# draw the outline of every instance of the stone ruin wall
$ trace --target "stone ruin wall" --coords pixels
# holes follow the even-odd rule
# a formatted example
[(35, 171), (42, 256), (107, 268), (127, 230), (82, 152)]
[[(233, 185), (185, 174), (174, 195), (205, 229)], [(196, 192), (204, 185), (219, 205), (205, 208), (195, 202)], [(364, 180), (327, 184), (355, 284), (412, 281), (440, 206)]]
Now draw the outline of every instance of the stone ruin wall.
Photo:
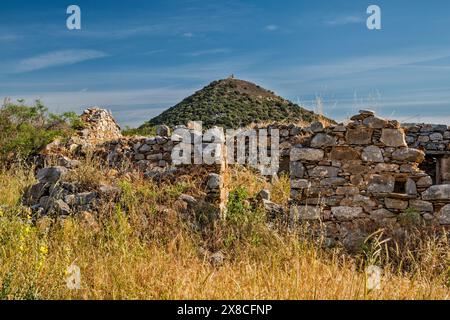
[(422, 124), (416, 124), (403, 124), (406, 134), (406, 140), (409, 146), (423, 150), (426, 154), (426, 160), (420, 165), (431, 174), (434, 184), (450, 184), (450, 127), (444, 125)]
[[(169, 128), (165, 126), (158, 126), (156, 137), (128, 137), (122, 136), (120, 129), (109, 111), (97, 108), (89, 108), (80, 117), (86, 125), (78, 134), (70, 138), (68, 142), (63, 144), (59, 140), (52, 143), (43, 151), (44, 163), (58, 163), (63, 168), (70, 168), (77, 165), (79, 159), (90, 154), (96, 159), (103, 161), (118, 170), (124, 172), (130, 170), (141, 173), (144, 177), (158, 181), (170, 179), (174, 180), (177, 176), (190, 174), (195, 175), (200, 175), (203, 180), (202, 186), (205, 193), (205, 199), (208, 204), (217, 211), (217, 216), (221, 216), (225, 211), (227, 196), (226, 189), (223, 187), (225, 183), (225, 160), (218, 157), (215, 163), (210, 165), (202, 164), (195, 164), (192, 154), (191, 165), (173, 165), (172, 160), (172, 152), (180, 143), (182, 139), (174, 139)], [(48, 196), (44, 193), (38, 191), (38, 199), (34, 199), (30, 202), (39, 204), (40, 198)], [(39, 182), (34, 189), (42, 189)], [(221, 146), (224, 151), (223, 141), (217, 141)], [(195, 147), (193, 143), (191, 147), (193, 151)], [(207, 143), (212, 141), (201, 141)], [(191, 129), (191, 134), (195, 133)]]
[[(379, 118), (370, 111), (364, 111), (350, 119), (350, 123), (325, 127), (317, 121), (305, 129), (294, 125), (272, 125), (253, 128), (257, 131), (263, 129), (278, 129), (280, 134), (280, 172), (289, 172), (291, 181), (291, 202), (289, 216), (292, 223), (299, 222), (320, 223), (328, 243), (340, 242), (351, 245), (374, 229), (386, 226), (399, 227), (405, 213), (417, 212), (422, 222), (432, 226), (450, 226), (450, 184), (435, 185), (435, 179), (422, 169), (423, 163), (437, 152), (441, 157), (439, 161), (441, 167), (447, 164), (447, 153), (450, 149), (450, 129), (446, 126), (409, 124), (402, 127), (398, 121)], [(205, 172), (204, 188), (207, 200), (217, 208), (220, 214), (224, 213), (227, 197), (225, 175), (226, 164), (225, 155), (214, 165), (189, 165), (175, 166), (172, 162), (172, 150), (181, 142), (171, 139), (170, 128), (163, 126), (158, 127), (157, 137), (122, 137), (118, 126), (109, 114), (100, 109), (89, 109), (81, 117), (90, 125), (63, 148), (59, 147), (53, 154), (61, 154), (61, 149), (69, 150), (71, 154), (81, 154), (91, 147), (96, 155), (114, 167), (119, 167), (127, 163), (148, 178), (157, 179), (201, 170)], [(447, 183), (450, 178), (444, 174), (441, 182)], [(227, 149), (223, 141), (218, 141), (222, 148)]]
[(367, 236), (370, 232), (382, 227), (390, 226), (400, 230), (403, 219), (415, 214), (420, 220), (428, 225), (437, 227), (450, 225), (450, 185), (441, 185), (433, 186), (432, 178), (418, 167), (425, 160), (425, 152), (408, 146), (405, 131), (396, 120), (390, 121), (377, 117), (370, 111), (361, 111), (359, 115), (353, 117), (348, 125), (337, 125), (317, 130), (300, 146), (295, 146), (291, 151), (290, 159), (291, 195), (292, 202), (290, 213), (292, 222), (321, 223), (323, 234), (328, 242), (332, 243), (337, 241), (351, 246)]

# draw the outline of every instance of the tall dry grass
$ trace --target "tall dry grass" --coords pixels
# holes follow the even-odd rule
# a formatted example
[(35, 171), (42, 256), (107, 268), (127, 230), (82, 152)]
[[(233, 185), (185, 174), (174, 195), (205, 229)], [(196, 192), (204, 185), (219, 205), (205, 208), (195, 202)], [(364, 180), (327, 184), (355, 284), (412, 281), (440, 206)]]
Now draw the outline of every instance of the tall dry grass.
[[(365, 255), (353, 257), (338, 249), (326, 250), (296, 232), (268, 224), (262, 211), (252, 205), (252, 199), (261, 188), (270, 188), (275, 201), (287, 204), (288, 180), (284, 176), (272, 184), (243, 169), (231, 172), (230, 189), (234, 200), (230, 203), (231, 214), (228, 220), (212, 223), (205, 229), (198, 229), (199, 218), (195, 212), (180, 219), (182, 207), (178, 198), (181, 193), (200, 194), (199, 182), (185, 177), (173, 183), (158, 184), (131, 176), (126, 177), (101, 175), (122, 188), (122, 198), (116, 203), (106, 203), (98, 220), (101, 228), (87, 227), (80, 218), (74, 217), (61, 221), (42, 220), (36, 225), (29, 211), (20, 205), (20, 194), (33, 178), (24, 169), (21, 174), (18, 170), (0, 171), (0, 199), (3, 206), (0, 212), (0, 299), (448, 299), (450, 294), (448, 244), (444, 238), (411, 238), (417, 249), (385, 250), (377, 233)], [(367, 291), (364, 269), (368, 263), (377, 263), (384, 268), (380, 290)], [(71, 290), (66, 286), (67, 269), (73, 263), (81, 268), (81, 289)], [(223, 262), (215, 263), (211, 256), (219, 251), (223, 257)], [(78, 172), (90, 172), (86, 167)]]

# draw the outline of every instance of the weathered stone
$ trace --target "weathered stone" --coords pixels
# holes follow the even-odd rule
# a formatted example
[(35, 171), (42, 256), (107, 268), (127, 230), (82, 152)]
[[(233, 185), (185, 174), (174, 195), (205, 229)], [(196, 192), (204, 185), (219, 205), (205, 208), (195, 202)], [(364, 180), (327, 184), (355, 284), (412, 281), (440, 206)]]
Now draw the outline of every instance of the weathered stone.
[(75, 201), (76, 205), (85, 205), (89, 204), (94, 201), (97, 197), (97, 193), (95, 192), (82, 192), (84, 193), (79, 193), (75, 195)]
[(147, 155), (146, 159), (152, 161), (159, 161), (163, 159), (163, 154), (161, 153), (156, 153), (158, 154), (153, 154)]
[(57, 214), (64, 215), (70, 215), (72, 212), (69, 206), (62, 200), (55, 200), (51, 203), (53, 203), (53, 209)]
[(38, 202), (39, 206), (43, 208), (47, 208), (51, 201), (49, 200), (52, 199), (48, 196), (44, 196), (40, 198)]
[(194, 208), (198, 203), (198, 201), (192, 196), (185, 194), (181, 194), (179, 198), (180, 200), (186, 202), (190, 208)]
[(145, 159), (145, 155), (140, 153), (138, 153), (134, 155), (134, 159), (137, 161), (143, 160)]
[(219, 174), (211, 173), (208, 175), (207, 186), (210, 190), (218, 189), (221, 187), (222, 183), (222, 178)]
[(347, 144), (360, 145), (370, 144), (372, 139), (373, 129), (365, 127), (359, 127), (355, 128), (349, 128), (347, 131), (346, 136)]
[(406, 194), (411, 195), (417, 195), (418, 192), (417, 191), (416, 183), (411, 179), (409, 179), (411, 178), (407, 179), (405, 187), (406, 193)]
[(270, 200), (263, 199), (262, 201), (263, 203), (264, 209), (269, 217), (272, 219), (283, 215), (284, 213), (284, 208), (280, 205), (270, 201)]
[(370, 176), (367, 190), (370, 192), (375, 193), (391, 193), (394, 191), (395, 185), (395, 178), (389, 175), (376, 175), (376, 174)]
[(435, 185), (433, 186), (432, 186), (422, 193), (422, 199), (425, 200), (450, 200), (450, 185)]
[(258, 193), (258, 194), (257, 198), (263, 200), (269, 200), (270, 202), (270, 198), (271, 194), (269, 190), (265, 189), (264, 189), (262, 190)]
[(40, 183), (55, 183), (63, 177), (67, 172), (67, 168), (61, 166), (57, 166), (55, 167), (48, 167), (38, 170), (36, 178), (37, 178)]
[(291, 188), (294, 189), (306, 189), (311, 187), (311, 183), (309, 180), (303, 179), (299, 179), (297, 180), (291, 180)]
[(339, 195), (355, 195), (359, 193), (359, 188), (351, 186), (347, 186), (349, 187), (338, 187), (336, 190), (336, 194)]
[(383, 208), (376, 210), (370, 212), (370, 217), (374, 219), (375, 220), (380, 220), (388, 218), (392, 218), (395, 217), (395, 214), (388, 210)]
[(377, 203), (369, 197), (358, 194), (357, 194), (350, 198), (349, 198), (351, 201), (351, 206), (355, 206), (367, 208), (372, 208), (378, 205), (377, 204)]
[(418, 169), (417, 164), (402, 164), (400, 167), (400, 172), (403, 173), (414, 173), (418, 171)]
[(290, 211), (291, 219), (295, 221), (298, 220), (319, 220), (321, 216), (321, 210), (319, 207), (315, 206), (294, 206), (296, 205), (292, 206), (291, 207)]
[(435, 133), (430, 134), (430, 140), (435, 141), (442, 141), (443, 139), (443, 135), (440, 133), (437, 132)]
[(399, 199), (386, 198), (385, 200), (385, 204), (386, 208), (391, 209), (401, 210), (405, 210), (408, 206), (408, 201), (399, 200)]
[(346, 132), (347, 129), (345, 125), (341, 124), (336, 125), (333, 129), (333, 132)]
[(393, 152), (392, 157), (394, 160), (401, 161), (417, 162), (420, 163), (425, 159), (425, 155), (423, 151), (417, 149), (407, 148), (400, 148)]
[(340, 170), (341, 169), (329, 166), (318, 166), (308, 171), (309, 176), (312, 177), (319, 177), (323, 178), (336, 177)]
[(319, 161), (323, 159), (324, 155), (324, 151), (319, 149), (305, 148), (295, 148), (291, 149), (290, 157), (290, 161)]
[(427, 135), (422, 135), (418, 137), (417, 141), (422, 143), (426, 143), (430, 141), (430, 137)]
[(339, 161), (346, 160), (359, 160), (361, 156), (359, 152), (353, 148), (345, 146), (336, 146), (331, 149), (330, 159), (333, 160)]
[(367, 109), (361, 109), (360, 111), (359, 109), (359, 114), (365, 116), (373, 116), (375, 115), (375, 111)]
[(312, 122), (310, 126), (311, 131), (315, 133), (322, 132), (324, 130), (324, 126), (321, 122), (317, 121), (313, 122)]
[(358, 217), (363, 212), (363, 208), (359, 207), (358, 207), (338, 206), (340, 207), (335, 207), (331, 208), (332, 214), (335, 219), (342, 221), (346, 221), (354, 219)]
[(407, 134), (406, 139), (407, 144), (411, 146), (411, 144), (413, 144), (416, 140), (416, 138), (414, 136), (408, 135)]
[(304, 166), (301, 162), (297, 162), (297, 161), (295, 162), (290, 162), (290, 173), (291, 177), (296, 178), (303, 178), (306, 171), (305, 167)]
[(369, 169), (371, 169), (367, 166), (360, 164), (360, 162), (347, 162), (342, 167), (344, 172), (349, 172), (353, 174), (354, 175), (359, 175), (368, 172)]
[(369, 146), (363, 149), (362, 158), (363, 161), (381, 163), (379, 162), (384, 162), (384, 159), (382, 154), (381, 149), (376, 146)]
[(447, 126), (445, 125), (427, 124), (426, 124), (421, 127), (420, 132), (435, 132), (433, 131), (439, 132), (443, 132), (447, 130)]
[(336, 138), (331, 136), (324, 133), (319, 133), (315, 135), (311, 141), (310, 146), (314, 148), (322, 148), (332, 146), (336, 144)]
[(409, 205), (412, 208), (417, 210), (421, 212), (434, 212), (434, 208), (432, 203), (426, 201), (420, 200), (410, 200)]
[(328, 186), (333, 187), (345, 185), (344, 184), (348, 181), (344, 178), (339, 177), (335, 177), (333, 178), (329, 178), (321, 179), (320, 184), (322, 186)]
[(384, 119), (376, 116), (372, 116), (363, 120), (363, 124), (371, 128), (378, 129), (384, 128), (387, 124), (387, 121)]
[(450, 225), (450, 204), (445, 206), (440, 210), (438, 217), (439, 223), (442, 225)]
[(164, 125), (160, 125), (156, 126), (156, 133), (158, 136), (162, 136), (166, 137), (170, 136), (170, 128), (168, 126)]
[(407, 146), (403, 129), (383, 129), (380, 141), (387, 146), (392, 147), (405, 147)]
[(143, 144), (139, 149), (139, 150), (141, 153), (145, 153), (151, 151), (152, 149), (152, 147), (151, 146), (147, 144)]
[(37, 183), (29, 188), (26, 193), (24, 197), (25, 203), (29, 205), (32, 205), (37, 203), (41, 197), (45, 195), (49, 189), (47, 184), (45, 183)]
[(374, 169), (376, 173), (391, 172), (395, 172), (399, 169), (399, 165), (395, 164), (392, 164), (380, 163), (376, 165)]
[(294, 136), (298, 135), (302, 132), (302, 128), (295, 126), (291, 129), (290, 130), (290, 135)]

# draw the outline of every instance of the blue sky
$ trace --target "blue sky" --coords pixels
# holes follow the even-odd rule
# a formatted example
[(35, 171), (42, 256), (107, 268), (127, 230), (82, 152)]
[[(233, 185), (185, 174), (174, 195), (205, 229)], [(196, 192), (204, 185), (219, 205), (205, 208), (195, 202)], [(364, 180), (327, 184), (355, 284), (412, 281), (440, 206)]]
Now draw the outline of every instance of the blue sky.
[[(354, 0), (278, 1), (259, 0), (245, 1), (205, 1), (201, 0), (179, 1), (38, 1), (1, 0), (0, 8), (0, 97), (25, 98), (28, 102), (40, 97), (53, 111), (73, 110), (79, 112), (88, 106), (98, 105), (111, 109), (121, 125), (137, 126), (210, 82), (233, 74), (239, 78), (255, 82), (313, 110), (318, 108), (316, 101), (318, 97), (323, 101), (323, 113), (339, 120), (344, 120), (362, 108), (370, 107), (382, 115), (404, 121), (422, 121), (450, 123), (450, 2), (446, 0), (420, 1), (358, 1)], [(72, 4), (80, 6), (82, 14), (82, 30), (66, 30), (66, 8)], [(382, 30), (371, 31), (366, 28), (367, 8), (371, 4), (380, 5), (382, 12)]]

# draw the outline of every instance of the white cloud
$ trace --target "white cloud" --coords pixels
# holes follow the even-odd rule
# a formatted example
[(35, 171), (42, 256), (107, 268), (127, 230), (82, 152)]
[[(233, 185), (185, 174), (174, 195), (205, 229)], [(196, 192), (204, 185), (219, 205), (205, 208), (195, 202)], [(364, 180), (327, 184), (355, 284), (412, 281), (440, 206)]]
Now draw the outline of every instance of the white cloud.
[(275, 31), (279, 29), (280, 28), (276, 25), (272, 24), (268, 25), (265, 27), (265, 30), (270, 31)]
[(191, 32), (186, 32), (182, 34), (184, 35), (182, 36), (189, 38), (191, 38), (195, 35)]
[(101, 51), (93, 50), (73, 49), (71, 50), (63, 50), (51, 52), (39, 55), (19, 61), (18, 65), (15, 68), (14, 72), (27, 72), (47, 68), (56, 66), (69, 65), (85, 61), (105, 57), (109, 55)]

